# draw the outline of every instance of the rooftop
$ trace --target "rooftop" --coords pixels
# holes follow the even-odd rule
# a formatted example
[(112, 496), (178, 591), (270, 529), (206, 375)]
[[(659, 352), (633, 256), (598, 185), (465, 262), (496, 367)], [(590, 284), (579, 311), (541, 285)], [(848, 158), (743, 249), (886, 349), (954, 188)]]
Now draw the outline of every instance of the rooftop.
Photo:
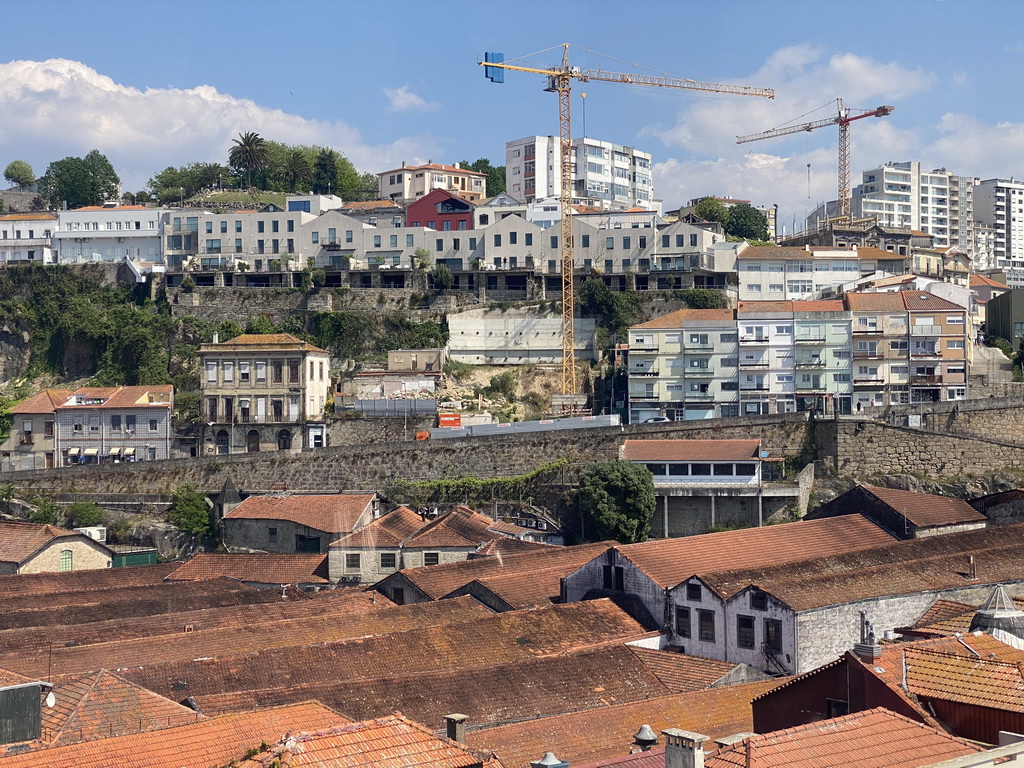
[(624, 443), (623, 459), (633, 461), (749, 461), (758, 459), (761, 443), (759, 439), (688, 440), (684, 439), (627, 439)]
[(246, 352), (265, 351), (307, 351), (325, 353), (325, 351), (290, 334), (279, 333), (281, 334), (243, 334), (228, 340), (214, 344), (203, 344), (200, 348), (201, 352), (242, 351)]
[(244, 582), (266, 584), (329, 584), (327, 555), (318, 553), (272, 554), (263, 553), (245, 554), (231, 554), (199, 553), (166, 577), (166, 581), (204, 581), (221, 577), (225, 577)]
[(0, 562), (22, 564), (45, 546), (58, 539), (69, 537), (84, 539), (82, 534), (50, 525), (37, 524), (25, 522), (0, 521)]
[(17, 404), (10, 409), (10, 413), (17, 414), (52, 414), (56, 407), (63, 404), (72, 397), (73, 392), (69, 390), (55, 389), (47, 389)]
[(630, 330), (657, 330), (661, 329), (670, 330), (680, 329), (685, 322), (714, 322), (729, 323), (735, 320), (735, 312), (730, 309), (682, 309), (630, 327)]
[(401, 506), (372, 521), (358, 530), (348, 534), (331, 543), (331, 548), (373, 548), (382, 547), (399, 548), (404, 540), (421, 528), (424, 524), (424, 519), (417, 513), (405, 506)]
[(923, 527), (952, 525), (969, 522), (987, 522), (986, 516), (977, 511), (966, 501), (954, 498), (879, 487), (865, 484), (859, 486), (899, 513), (915, 526)]
[(225, 516), (224, 520), (285, 520), (334, 535), (349, 533), (355, 529), (361, 516), (368, 511), (375, 498), (375, 494), (331, 494), (327, 495), (292, 495), (250, 496)]
[(912, 768), (983, 751), (983, 747), (974, 745), (933, 728), (882, 708), (877, 708), (779, 731), (751, 736), (706, 758), (706, 768), (728, 768), (735, 765), (744, 768), (765, 768), (784, 765), (788, 768), (829, 768), (846, 765), (862, 768)]
[(108, 408), (130, 408), (149, 407), (170, 408), (174, 387), (170, 385), (155, 385), (151, 386), (126, 386), (102, 388), (79, 388), (62, 404), (57, 406), (57, 410), (65, 409)]

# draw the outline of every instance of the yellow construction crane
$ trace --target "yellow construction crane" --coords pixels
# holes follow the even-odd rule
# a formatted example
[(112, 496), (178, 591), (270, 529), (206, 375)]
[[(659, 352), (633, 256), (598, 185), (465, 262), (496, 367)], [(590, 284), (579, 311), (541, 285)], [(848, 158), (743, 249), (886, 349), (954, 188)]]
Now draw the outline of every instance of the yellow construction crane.
[(839, 125), (838, 192), (838, 199), (840, 203), (841, 218), (848, 222), (851, 216), (850, 203), (850, 122), (868, 117), (881, 117), (888, 116), (894, 110), (893, 106), (884, 105), (871, 110), (852, 110), (846, 106), (842, 99), (836, 98), (837, 116), (811, 122), (778, 128), (755, 134), (737, 137), (738, 144), (761, 140), (805, 131), (809, 132), (821, 127)]
[(710, 83), (664, 76), (656, 76), (610, 72), (599, 69), (584, 69), (570, 66), (568, 49), (570, 44), (564, 44), (561, 66), (544, 69), (504, 63), (504, 54), (493, 52), (485, 53), (485, 60), (477, 63), (485, 68), (485, 75), (494, 82), (504, 82), (504, 70), (545, 75), (548, 79), (545, 91), (557, 93), (559, 98), (560, 174), (562, 305), (562, 395), (577, 394), (577, 383), (574, 350), (574, 305), (572, 215), (572, 193), (573, 189), (570, 94), (572, 80), (597, 81), (671, 88), (717, 93), (774, 98), (773, 89)]

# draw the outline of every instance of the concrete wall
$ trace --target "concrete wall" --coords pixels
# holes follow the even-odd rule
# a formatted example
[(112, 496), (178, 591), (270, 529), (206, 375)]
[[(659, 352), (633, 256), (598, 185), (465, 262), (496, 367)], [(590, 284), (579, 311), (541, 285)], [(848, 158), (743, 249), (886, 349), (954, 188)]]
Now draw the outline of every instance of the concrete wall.
[(30, 573), (59, 572), (61, 552), (65, 550), (72, 550), (72, 570), (76, 571), (107, 568), (111, 567), (111, 555), (109, 550), (85, 536), (57, 539), (47, 545), (16, 572), (23, 574)]
[[(711, 527), (724, 526), (738, 528), (758, 526), (760, 522), (785, 509), (788, 505), (797, 501), (796, 497), (780, 497), (764, 496), (760, 510), (757, 495), (741, 496), (718, 496), (714, 498), (714, 511), (712, 512), (712, 496), (658, 496), (656, 510), (652, 520), (652, 536), (663, 537), (679, 537), (707, 533)], [(664, 528), (667, 504), (668, 531), (667, 535)]]
[[(319, 553), (328, 553), (330, 543), (345, 534), (325, 532), (285, 520), (234, 519), (224, 518), (221, 522), (223, 527), (224, 543), (229, 551), (238, 552), (250, 551), (291, 554), (297, 552), (294, 539), (297, 535), (307, 537), (318, 537), (320, 541)], [(277, 532), (276, 541), (270, 541), (269, 528), (275, 528)]]

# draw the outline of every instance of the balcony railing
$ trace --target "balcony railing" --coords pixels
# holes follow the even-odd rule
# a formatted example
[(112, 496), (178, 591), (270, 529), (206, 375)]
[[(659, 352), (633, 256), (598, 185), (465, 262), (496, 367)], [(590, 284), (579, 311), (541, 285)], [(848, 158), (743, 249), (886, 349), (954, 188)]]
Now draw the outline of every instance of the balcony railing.
[(715, 348), (714, 344), (710, 342), (692, 342), (684, 340), (683, 347), (685, 351), (713, 351)]
[(860, 334), (864, 335), (873, 334), (877, 335), (883, 333), (882, 329), (875, 327), (858, 327), (851, 330), (854, 335)]
[(910, 383), (916, 385), (939, 385), (943, 383), (943, 377), (940, 375), (924, 375), (912, 374), (910, 378)]
[(769, 387), (767, 383), (757, 384), (743, 384), (741, 383), (739, 387), (739, 391), (768, 391)]
[(811, 337), (807, 336), (797, 336), (794, 340), (796, 344), (809, 344), (820, 345), (826, 343), (826, 338), (823, 336), (815, 336)]
[(658, 395), (652, 392), (637, 393), (631, 392), (629, 396), (631, 400), (658, 400)]
[(648, 377), (655, 377), (659, 375), (659, 371), (656, 369), (634, 369), (629, 372), (629, 375), (633, 376)]
[(911, 327), (911, 336), (933, 336), (942, 334), (942, 325), (915, 325)]
[(798, 358), (795, 362), (795, 368), (823, 368), (826, 366), (826, 362), (820, 359), (808, 359), (804, 360)]
[(709, 368), (686, 368), (684, 375), (687, 378), (708, 378), (716, 376), (716, 370)]
[(683, 393), (686, 401), (695, 400), (706, 401), (704, 400), (714, 399), (714, 393), (709, 390), (705, 391), (692, 391)]
[(765, 335), (741, 335), (739, 338), (740, 343), (753, 344), (765, 344), (769, 343), (769, 336)]
[(878, 376), (854, 376), (853, 383), (855, 386), (868, 385), (878, 385), (884, 383), (884, 379)]
[(768, 368), (770, 364), (768, 361), (760, 360), (740, 360), (738, 364), (740, 368)]
[(34, 444), (34, 435), (31, 433), (23, 433), (20, 438), (19, 443), (23, 445), (30, 445)]

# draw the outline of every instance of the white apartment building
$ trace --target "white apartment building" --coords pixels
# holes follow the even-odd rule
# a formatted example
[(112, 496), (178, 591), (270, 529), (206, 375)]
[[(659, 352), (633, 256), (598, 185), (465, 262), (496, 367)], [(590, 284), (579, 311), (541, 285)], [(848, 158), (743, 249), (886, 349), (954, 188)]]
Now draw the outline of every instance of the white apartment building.
[(978, 221), (994, 230), (994, 242), (993, 247), (994, 267), (1003, 271), (1011, 288), (1024, 287), (1024, 182), (1012, 179), (990, 179), (979, 182), (974, 192), (975, 202), (975, 215)]
[(51, 247), (51, 235), (57, 224), (57, 216), (47, 213), (18, 213), (14, 214), (0, 215), (0, 266), (17, 263), (46, 264), (54, 263)]
[(974, 191), (977, 179), (958, 176), (942, 168), (924, 172), (919, 162), (911, 161), (888, 164), (862, 172), (862, 182), (852, 190), (851, 211), (855, 218), (876, 218), (880, 224), (922, 231), (934, 236), (934, 246), (938, 248), (957, 247), (970, 254), (973, 247), (974, 205)]
[(409, 203), (425, 196), (436, 188), (452, 192), (469, 201), (479, 201), (486, 198), (486, 174), (462, 168), (457, 163), (453, 165), (435, 164), (428, 160), (428, 164), (417, 166), (407, 166), (404, 162), (401, 168), (392, 169), (377, 174), (379, 181), (379, 192), (381, 199)]
[[(605, 209), (624, 210), (637, 207), (653, 210), (658, 206), (654, 198), (652, 175), (652, 154), (632, 148), (590, 138), (576, 138), (572, 143), (574, 176), (573, 203)], [(514, 198), (531, 203), (546, 199), (558, 199), (561, 194), (560, 159), (560, 138), (553, 136), (531, 136), (506, 143), (506, 189)]]
[(59, 263), (110, 262), (115, 263), (126, 261), (162, 263), (161, 220), (164, 209), (141, 206), (124, 206), (113, 204), (100, 205), (59, 212), (56, 227), (52, 234), (51, 245), (55, 261)]
[(782, 301), (807, 299), (837, 290), (840, 286), (861, 276), (862, 268), (856, 247), (845, 248), (750, 246), (739, 249), (736, 261), (739, 283), (739, 301)]

